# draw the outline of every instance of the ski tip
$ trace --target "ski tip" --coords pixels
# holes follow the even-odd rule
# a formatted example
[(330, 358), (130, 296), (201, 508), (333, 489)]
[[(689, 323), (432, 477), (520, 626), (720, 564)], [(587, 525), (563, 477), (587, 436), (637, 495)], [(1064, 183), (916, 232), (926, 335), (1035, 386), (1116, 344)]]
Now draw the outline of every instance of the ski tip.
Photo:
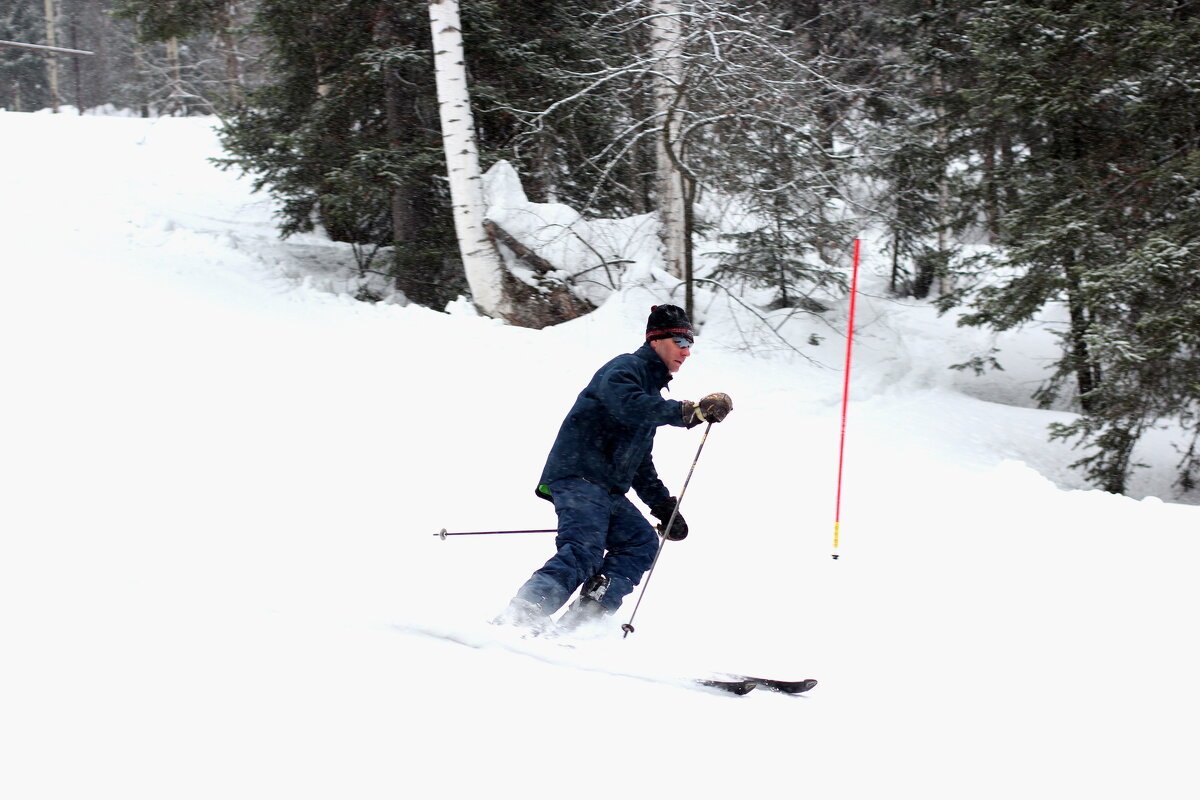
[(806, 679), (798, 681), (783, 681), (763, 679), (754, 679), (761, 685), (769, 690), (787, 694), (796, 695), (809, 691), (817, 685), (817, 680), (813, 679)]
[(746, 681), (754, 683), (761, 689), (784, 694), (797, 695), (809, 691), (817, 685), (818, 681), (812, 678), (794, 681), (783, 680), (753, 676), (732, 675), (723, 679), (728, 682)]

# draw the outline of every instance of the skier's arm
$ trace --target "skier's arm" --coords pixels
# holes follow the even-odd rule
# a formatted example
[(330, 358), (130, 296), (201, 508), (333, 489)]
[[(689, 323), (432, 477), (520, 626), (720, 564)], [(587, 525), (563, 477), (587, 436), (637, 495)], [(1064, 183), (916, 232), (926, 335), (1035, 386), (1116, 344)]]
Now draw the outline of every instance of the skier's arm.
[[(663, 483), (658, 477), (649, 453), (636, 474), (632, 485), (639, 497), (649, 508), (652, 515), (659, 520), (658, 531), (674, 541), (684, 539), (688, 534), (688, 526), (682, 515), (676, 511), (677, 499), (671, 496)], [(674, 520), (668, 532), (665, 527), (673, 516)]]
[(653, 463), (652, 456), (648, 452), (636, 472), (632, 481), (632, 487), (645, 505), (652, 509), (659, 507), (663, 502), (670, 499), (669, 491), (659, 477)]
[(598, 387), (598, 398), (608, 412), (622, 424), (634, 426), (650, 422), (656, 425), (673, 425), (681, 427), (685, 426), (682, 403), (674, 400), (667, 400), (655, 393), (651, 393), (643, 389), (637, 375), (631, 370), (621, 367), (614, 367)]

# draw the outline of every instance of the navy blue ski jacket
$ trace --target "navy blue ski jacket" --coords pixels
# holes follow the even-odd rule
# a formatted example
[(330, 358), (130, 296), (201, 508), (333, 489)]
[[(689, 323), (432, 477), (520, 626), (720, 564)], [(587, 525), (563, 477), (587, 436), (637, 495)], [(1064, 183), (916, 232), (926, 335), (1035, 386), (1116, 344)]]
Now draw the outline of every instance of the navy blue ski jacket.
[(667, 366), (649, 344), (644, 344), (635, 352), (618, 356), (601, 367), (579, 395), (563, 422), (548, 457), (537, 488), (538, 495), (550, 500), (548, 485), (561, 478), (579, 477), (603, 487), (615, 494), (625, 494), (632, 486), (646, 506), (653, 507), (671, 495), (656, 473), (651, 454), (656, 429), (663, 424), (684, 427), (681, 401), (663, 399), (661, 392), (672, 378)]

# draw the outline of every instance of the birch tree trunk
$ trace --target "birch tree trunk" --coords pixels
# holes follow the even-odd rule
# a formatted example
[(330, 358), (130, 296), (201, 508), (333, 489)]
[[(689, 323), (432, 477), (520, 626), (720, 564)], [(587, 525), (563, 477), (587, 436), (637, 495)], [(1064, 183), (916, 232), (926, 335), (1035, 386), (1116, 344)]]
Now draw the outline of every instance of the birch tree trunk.
[(502, 277), (505, 269), (494, 246), (484, 228), (484, 202), (475, 133), (467, 83), (458, 0), (431, 0), (429, 4), (436, 87), (456, 234), (467, 280), (476, 304), (485, 315), (508, 319), (512, 310), (504, 295)]
[(678, 165), (678, 150), (681, 125), (679, 110), (683, 89), (682, 26), (678, 0), (650, 0), (650, 53), (656, 65), (653, 91), (655, 114), (662, 129), (656, 143), (656, 179), (664, 265), (671, 274), (684, 278), (687, 242), (684, 179)]
[(226, 97), (229, 104), (239, 105), (242, 99), (244, 84), (238, 41), (235, 31), (237, 12), (237, 4), (231, 0), (224, 3), (217, 13), (218, 28), (217, 39), (224, 55), (225, 67)]
[(171, 88), (169, 113), (187, 117), (190, 104), (183, 86), (182, 73), (179, 50), (179, 41), (177, 37), (171, 37), (166, 43), (166, 49)]
[[(46, 58), (51, 101), (53, 113), (58, 113), (61, 102), (61, 98), (59, 82), (58, 57), (51, 55)], [(54, 0), (45, 0), (44, 5), (47, 45), (51, 47), (57, 47), (57, 13), (55, 7)]]
[(487, 233), (481, 175), (467, 81), (458, 0), (429, 0), (429, 8), (435, 66), (435, 78), (456, 234), (468, 283), (475, 303), (482, 313), (524, 327), (540, 328), (580, 316), (592, 310), (590, 303), (577, 298), (562, 281), (546, 274), (536, 275), (527, 281), (519, 280), (504, 265), (496, 245)]
[[(949, 248), (949, 213), (950, 197), (947, 167), (943, 164), (938, 181), (938, 205), (937, 247), (940, 261)], [(944, 156), (948, 147), (949, 133), (946, 121), (946, 109), (940, 99), (935, 107), (938, 120), (935, 138), (938, 152)], [(939, 68), (932, 76), (932, 85), (936, 95), (940, 98), (944, 96), (946, 90), (944, 76)], [(949, 276), (944, 270), (938, 278), (939, 289), (942, 294), (949, 293), (952, 289)]]

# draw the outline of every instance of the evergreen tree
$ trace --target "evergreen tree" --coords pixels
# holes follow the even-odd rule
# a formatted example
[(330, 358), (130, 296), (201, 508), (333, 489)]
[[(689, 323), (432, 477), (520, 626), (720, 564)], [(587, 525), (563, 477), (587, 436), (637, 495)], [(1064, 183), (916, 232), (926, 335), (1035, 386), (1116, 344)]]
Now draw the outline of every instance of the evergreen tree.
[(975, 129), (962, 120), (968, 110), (961, 91), (973, 82), (974, 59), (964, 30), (979, 6), (946, 0), (880, 0), (879, 9), (880, 68), (890, 79), (884, 90), (875, 92), (866, 110), (869, 123), (866, 172), (873, 181), (876, 216), (890, 238), (892, 289), (896, 294), (925, 298), (932, 292), (950, 292), (953, 262), (959, 257), (954, 241), (975, 229), (986, 212), (979, 208), (979, 174), (961, 165), (987, 162), (988, 156), (981, 151)]
[(535, 201), (566, 203), (590, 216), (623, 216), (650, 211), (654, 168), (652, 143), (638, 137), (619, 158), (606, 157), (612, 148), (626, 148), (621, 136), (641, 119), (641, 110), (650, 102), (645, 75), (611, 74), (610, 66), (628, 59), (631, 48), (642, 46), (639, 37), (629, 29), (615, 35), (596, 22), (615, 13), (608, 0), (571, 0), (550, 4), (540, 0), (474, 0), (463, 4), (464, 32), (479, 136), (485, 162), (501, 156), (517, 165), (527, 195)]
[[(46, 62), (48, 56), (28, 50), (9, 47), (0, 47), (0, 107), (17, 111), (30, 111), (48, 106), (51, 101)], [(30, 3), (13, 3), (0, 10), (0, 39), (24, 43), (45, 44), (45, 25), (41, 6)]]
[(544, 0), (473, 0), (462, 4), (465, 44), (479, 139), (485, 153), (515, 162), (528, 197), (540, 202), (562, 202), (594, 215), (621, 215), (645, 211), (646, 195), (629, 189), (638, 180), (628, 172), (619, 171), (596, 192), (598, 173), (592, 156), (613, 139), (629, 112), (611, 108), (594, 96), (582, 97), (560, 112), (544, 116), (533, 131), (527, 123), (525, 111), (547, 107), (577, 93), (588, 84), (584, 74), (603, 62), (616, 60), (623, 52), (589, 34), (588, 19), (612, 5), (604, 0), (574, 0), (547, 4)]
[[(184, 113), (222, 111), (239, 102), (247, 86), (256, 81), (258, 44), (246, 29), (257, 8), (259, 0), (113, 0), (113, 15), (132, 23), (137, 42), (134, 46), (147, 84), (153, 86), (156, 73), (163, 78), (156, 83), (166, 86), (173, 101)], [(161, 53), (142, 46), (164, 44)]]
[(223, 130), (223, 143), (231, 156), (226, 162), (255, 174), (256, 188), (269, 190), (281, 203), (281, 230), (284, 235), (309, 230), (319, 223), (332, 239), (361, 245), (363, 269), (371, 268), (375, 249), (393, 245), (394, 260), (390, 270), (400, 288), (415, 301), (440, 306), (465, 289), (460, 268), (445, 263), (454, 248), (444, 181), (435, 178), (443, 164), (430, 62), (428, 22), (425, 3), (389, 3), (378, 0), (346, 0), (334, 4), (307, 0), (263, 0), (256, 23), (268, 47), (272, 81), (249, 94)]
[[(1020, 120), (1007, 128), (1015, 140), (1013, 163), (993, 177), (1003, 206), (1002, 248), (992, 262), (993, 282), (977, 294), (975, 311), (963, 321), (1005, 329), (1029, 321), (1048, 303), (1061, 300), (1069, 314), (1056, 374), (1038, 396), (1046, 404), (1070, 388), (1083, 414), (1074, 424), (1055, 426), (1053, 436), (1075, 439), (1090, 450), (1076, 465), (1106, 491), (1125, 492), (1136, 441), (1151, 426), (1163, 420), (1181, 420), (1194, 434), (1200, 394), (1197, 337), (1200, 330), (1200, 191), (1200, 128), (1194, 110), (1200, 102), (1200, 6), (1170, 2), (1114, 2), (985, 2), (967, 30), (979, 78), (964, 92), (963, 122), (976, 133), (995, 129), (996, 120)], [(1194, 456), (1182, 466), (1194, 472)]]
[[(391, 247), (393, 262), (387, 269), (410, 299), (439, 308), (466, 290), (453, 232), (435, 93), (426, 2), (262, 0), (257, 25), (269, 47), (273, 81), (248, 96), (224, 130), (224, 143), (231, 156), (226, 162), (254, 173), (259, 187), (269, 189), (281, 202), (284, 235), (321, 225), (332, 238), (362, 245), (364, 269), (374, 249)], [(535, 179), (532, 193), (572, 201), (583, 194), (562, 164), (568, 163), (561, 142), (595, 136), (594, 131), (547, 127), (533, 147), (514, 138), (522, 126), (513, 109), (546, 102), (556, 93), (556, 79), (536, 73), (543, 64), (570, 62), (571, 5), (480, 1), (463, 5), (466, 58), (474, 98), (480, 158), (485, 167), (500, 156), (510, 158)]]

